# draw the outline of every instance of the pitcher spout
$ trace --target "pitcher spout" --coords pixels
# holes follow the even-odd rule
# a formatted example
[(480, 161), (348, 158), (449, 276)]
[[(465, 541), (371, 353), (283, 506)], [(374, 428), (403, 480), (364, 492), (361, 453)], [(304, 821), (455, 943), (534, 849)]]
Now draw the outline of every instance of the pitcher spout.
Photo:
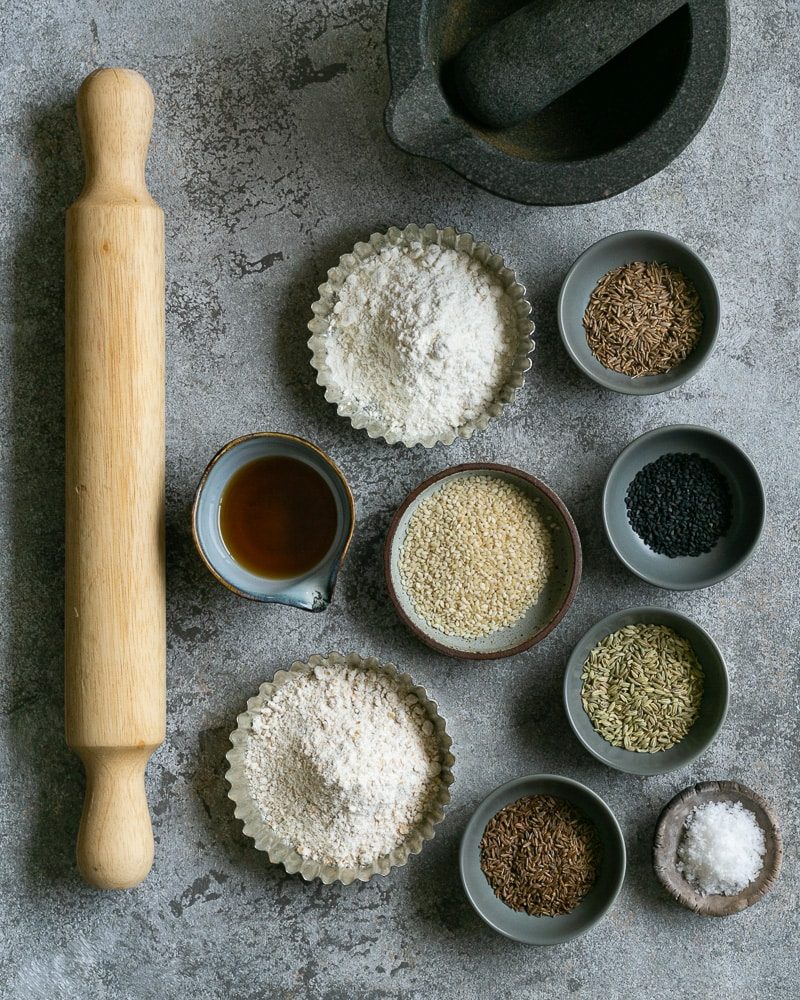
[(336, 559), (330, 566), (322, 567), (319, 572), (308, 578), (293, 584), (282, 595), (276, 596), (276, 601), (311, 612), (319, 612), (325, 610), (332, 600), (339, 568), (340, 560)]

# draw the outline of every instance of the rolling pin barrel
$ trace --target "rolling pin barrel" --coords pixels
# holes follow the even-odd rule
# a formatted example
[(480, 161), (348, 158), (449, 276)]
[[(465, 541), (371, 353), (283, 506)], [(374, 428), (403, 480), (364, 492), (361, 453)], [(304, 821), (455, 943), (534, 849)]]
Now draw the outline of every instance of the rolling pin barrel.
[(86, 771), (87, 787), (77, 846), (78, 867), (86, 880), (101, 888), (127, 888), (144, 879), (153, 862), (153, 837), (144, 786), (146, 761), (165, 736), (165, 596), (163, 526), (164, 480), (164, 215), (146, 190), (144, 170), (153, 118), (153, 97), (147, 82), (134, 71), (104, 68), (88, 76), (78, 93), (77, 108), (86, 168), (85, 187), (66, 215), (66, 513), (65, 706), (67, 743), (81, 757)]

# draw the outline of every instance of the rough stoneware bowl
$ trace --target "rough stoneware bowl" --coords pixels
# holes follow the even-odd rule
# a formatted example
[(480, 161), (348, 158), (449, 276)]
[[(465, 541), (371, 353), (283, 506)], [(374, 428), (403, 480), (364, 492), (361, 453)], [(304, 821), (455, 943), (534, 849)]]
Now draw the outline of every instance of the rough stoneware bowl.
[[(463, 834), (460, 850), (460, 870), (463, 887), (470, 902), (478, 914), (492, 929), (509, 938), (526, 944), (551, 945), (566, 942), (585, 933), (598, 924), (613, 904), (623, 884), (626, 867), (626, 850), (623, 834), (613, 812), (601, 798), (587, 787), (569, 778), (553, 775), (534, 775), (513, 780), (492, 791), (475, 810)], [(480, 866), (480, 843), (488, 822), (505, 806), (523, 797), (542, 794), (564, 799), (580, 809), (595, 826), (602, 844), (602, 858), (597, 880), (587, 895), (569, 914), (553, 917), (538, 917), (513, 910), (496, 897)]]
[[(724, 659), (714, 640), (696, 623), (680, 613), (663, 608), (635, 607), (614, 613), (594, 625), (577, 643), (567, 662), (563, 685), (564, 706), (571, 727), (584, 748), (597, 759), (611, 767), (624, 772), (645, 776), (660, 774), (685, 766), (694, 760), (709, 747), (720, 731), (726, 718), (729, 700), (729, 681)], [(704, 689), (698, 718), (684, 739), (669, 749), (653, 753), (631, 751), (610, 745), (595, 729), (583, 708), (581, 697), (581, 677), (584, 664), (591, 650), (607, 635), (631, 624), (651, 624), (668, 626), (690, 643), (704, 671)]]
[[(392, 868), (404, 866), (411, 856), (420, 852), (424, 843), (434, 837), (434, 827), (441, 821), (450, 798), (449, 788), (454, 780), (452, 769), (454, 762), (451, 739), (446, 730), (446, 724), (436, 705), (422, 687), (415, 685), (408, 674), (400, 674), (394, 664), (382, 664), (372, 657), (364, 658), (355, 653), (343, 654), (331, 652), (325, 656), (312, 655), (307, 662), (295, 661), (288, 671), (278, 671), (272, 681), (262, 684), (257, 695), (247, 701), (247, 710), (237, 717), (237, 727), (230, 737), (232, 748), (226, 755), (229, 765), (226, 778), (230, 786), (229, 797), (235, 804), (235, 816), (243, 821), (243, 832), (255, 842), (256, 849), (267, 852), (271, 863), (281, 864), (289, 874), (299, 873), (307, 881), (318, 878), (325, 884), (336, 882), (348, 885), (355, 881), (365, 882), (377, 875), (387, 875)], [(401, 687), (419, 698), (433, 726), (439, 742), (441, 774), (438, 792), (430, 801), (427, 812), (417, 828), (409, 833), (404, 843), (388, 854), (361, 868), (333, 867), (303, 857), (292, 847), (281, 841), (263, 818), (251, 795), (244, 760), (254, 715), (271, 699), (275, 691), (295, 675), (310, 672), (318, 665), (337, 665), (343, 668), (380, 670), (397, 680)]]
[[(623, 450), (612, 466), (605, 484), (602, 501), (603, 522), (612, 549), (630, 571), (647, 582), (667, 590), (689, 590), (710, 587), (732, 574), (748, 560), (757, 546), (765, 522), (766, 504), (763, 488), (757, 471), (747, 455), (735, 444), (714, 430), (694, 425), (671, 425), (650, 431), (637, 438)], [(696, 453), (712, 462), (726, 478), (732, 497), (732, 523), (728, 531), (709, 552), (698, 556), (671, 557), (653, 552), (635, 532), (628, 519), (625, 498), (629, 485), (643, 467), (667, 453)]]
[[(662, 811), (656, 826), (653, 851), (653, 865), (658, 879), (674, 900), (699, 915), (710, 916), (724, 916), (739, 912), (762, 899), (775, 883), (779, 874), (783, 853), (782, 838), (778, 821), (769, 802), (748, 787), (733, 781), (706, 781), (686, 788), (673, 798)], [(761, 874), (737, 895), (702, 895), (695, 890), (679, 870), (677, 853), (685, 822), (690, 812), (697, 806), (707, 802), (726, 802), (738, 802), (755, 814), (756, 821), (764, 833), (766, 850)]]
[[(400, 618), (417, 637), (440, 653), (454, 657), (479, 660), (502, 658), (518, 654), (544, 639), (562, 620), (573, 601), (581, 576), (582, 560), (580, 539), (573, 520), (562, 500), (544, 483), (525, 472), (508, 466), (488, 463), (468, 463), (446, 469), (424, 481), (405, 498), (390, 524), (384, 549), (385, 576), (390, 597)], [(478, 639), (465, 639), (443, 633), (429, 625), (416, 611), (403, 585), (399, 569), (399, 560), (409, 521), (419, 504), (451, 480), (477, 474), (487, 474), (510, 482), (519, 487), (536, 501), (550, 528), (554, 550), (554, 569), (538, 600), (514, 625)]]
[[(483, 430), (492, 419), (499, 417), (506, 406), (513, 402), (519, 389), (524, 385), (525, 374), (531, 367), (530, 355), (535, 346), (532, 336), (534, 325), (530, 318), (531, 306), (526, 297), (525, 287), (517, 281), (517, 276), (486, 243), (478, 242), (469, 234), (459, 232), (453, 228), (437, 229), (432, 223), (421, 227), (411, 224), (401, 230), (393, 226), (385, 233), (373, 233), (367, 242), (357, 242), (352, 252), (341, 257), (337, 266), (328, 271), (327, 281), (318, 287), (319, 299), (312, 304), (313, 318), (307, 325), (313, 334), (307, 343), (312, 352), (311, 364), (317, 373), (317, 383), (324, 387), (326, 400), (335, 404), (339, 415), (348, 418), (355, 429), (365, 429), (370, 438), (381, 438), (390, 444), (401, 443), (408, 448), (419, 444), (428, 449), (438, 444), (450, 445), (458, 438), (469, 439), (476, 430)], [(387, 247), (409, 245), (416, 242), (426, 246), (433, 244), (463, 252), (477, 260), (498, 279), (511, 303), (515, 318), (516, 345), (509, 379), (485, 411), (474, 419), (439, 435), (432, 435), (422, 438), (401, 435), (383, 425), (374, 415), (359, 407), (355, 402), (344, 398), (327, 363), (327, 342), (330, 319), (338, 298), (338, 291), (360, 260), (377, 255)]]
[[(655, 394), (675, 388), (696, 374), (713, 352), (720, 326), (720, 302), (718, 292), (712, 276), (700, 258), (685, 244), (673, 237), (651, 231), (626, 231), (606, 237), (591, 246), (580, 255), (567, 273), (558, 298), (557, 311), (559, 329), (565, 348), (578, 368), (599, 385), (618, 392), (636, 395)], [(693, 283), (701, 300), (704, 320), (699, 340), (691, 354), (667, 373), (649, 376), (631, 377), (607, 368), (597, 360), (588, 345), (583, 319), (591, 295), (598, 282), (608, 271), (635, 261), (665, 263), (678, 269)]]
[[(474, 183), (514, 201), (532, 204), (575, 204), (607, 198), (645, 180), (668, 165), (692, 140), (714, 107), (727, 71), (729, 44), (729, 16), (727, 0), (692, 0), (629, 48), (527, 121), (509, 128), (492, 129), (479, 126), (459, 103), (457, 89), (449, 86), (451, 65), (465, 45), (495, 23), (525, 4), (526, 0), (489, 3), (481, 0), (389, 0), (387, 31), (391, 92), (384, 120), (391, 139), (403, 150), (440, 161)], [(568, 68), (574, 54), (566, 49), (561, 64)]]
[[(192, 511), (192, 534), (198, 553), (213, 576), (233, 593), (256, 601), (285, 604), (309, 611), (321, 611), (328, 605), (332, 597), (339, 568), (347, 552), (355, 525), (355, 508), (352, 493), (341, 471), (323, 451), (304, 439), (286, 434), (263, 432), (238, 438), (225, 445), (211, 460), (198, 485)], [(228, 551), (220, 530), (219, 513), (222, 496), (232, 476), (247, 463), (266, 456), (288, 456), (307, 463), (319, 473), (330, 488), (336, 502), (338, 526), (336, 535), (326, 556), (304, 576), (288, 579), (273, 579), (256, 575), (241, 566)]]

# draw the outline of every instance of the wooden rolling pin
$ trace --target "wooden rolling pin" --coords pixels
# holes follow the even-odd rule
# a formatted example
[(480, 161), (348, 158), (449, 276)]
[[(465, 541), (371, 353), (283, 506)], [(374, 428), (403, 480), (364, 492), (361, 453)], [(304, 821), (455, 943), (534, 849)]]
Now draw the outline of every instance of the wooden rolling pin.
[(140, 882), (152, 867), (154, 844), (143, 779), (147, 760), (165, 736), (164, 414), (164, 215), (146, 189), (144, 171), (153, 117), (154, 98), (146, 81), (134, 71), (108, 68), (93, 72), (79, 88), (77, 110), (86, 168), (84, 189), (66, 215), (66, 494), (65, 705), (67, 742), (82, 759), (88, 780), (77, 845), (77, 865), (86, 880), (101, 888), (128, 888)]

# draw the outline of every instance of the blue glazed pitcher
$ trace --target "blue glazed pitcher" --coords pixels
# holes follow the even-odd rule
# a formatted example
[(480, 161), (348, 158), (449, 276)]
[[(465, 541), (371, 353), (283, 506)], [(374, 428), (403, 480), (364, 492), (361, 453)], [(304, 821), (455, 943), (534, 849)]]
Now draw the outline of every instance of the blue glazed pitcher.
[[(235, 439), (224, 446), (209, 463), (197, 487), (192, 514), (193, 538), (200, 557), (217, 580), (233, 592), (248, 599), (271, 603), (280, 603), (310, 611), (323, 611), (331, 601), (339, 569), (351, 541), (355, 522), (355, 506), (350, 488), (339, 468), (322, 450), (302, 438), (282, 433), (260, 432)], [(234, 474), (250, 462), (262, 457), (291, 457), (308, 464), (321, 476), (330, 489), (336, 503), (337, 529), (328, 551), (318, 564), (299, 577), (275, 579), (255, 574), (236, 561), (226, 546), (220, 530), (220, 507), (224, 491)]]

